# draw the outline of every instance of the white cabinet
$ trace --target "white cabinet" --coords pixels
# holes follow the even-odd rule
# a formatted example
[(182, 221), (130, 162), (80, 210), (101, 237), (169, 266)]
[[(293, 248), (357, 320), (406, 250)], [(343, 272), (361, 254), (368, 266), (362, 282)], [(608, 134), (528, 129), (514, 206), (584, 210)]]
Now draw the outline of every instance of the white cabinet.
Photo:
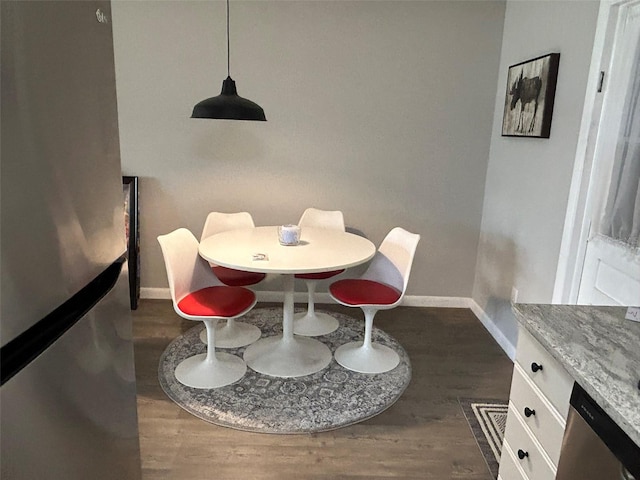
[(508, 414), (499, 472), (499, 479), (504, 480), (551, 480), (555, 478), (562, 440), (569, 407), (569, 400), (573, 384), (573, 380), (566, 371), (525, 329), (520, 327), (514, 370), (512, 380)]

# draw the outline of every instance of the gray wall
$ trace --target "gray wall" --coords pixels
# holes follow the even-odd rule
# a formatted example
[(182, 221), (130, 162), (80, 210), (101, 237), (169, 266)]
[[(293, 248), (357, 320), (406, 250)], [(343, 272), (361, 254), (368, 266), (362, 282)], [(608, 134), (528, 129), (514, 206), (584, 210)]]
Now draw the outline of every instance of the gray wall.
[[(519, 292), (518, 301), (525, 303), (547, 303), (551, 302), (584, 101), (599, 4), (595, 1), (509, 1), (506, 8), (504, 30), (490, 151), (490, 159), (487, 172), (481, 232), (473, 294), (473, 298), (513, 345), (517, 337), (516, 323), (510, 308), (511, 287), (515, 286)], [(561, 52), (559, 71), (550, 139), (500, 137), (506, 83), (506, 73), (509, 66), (551, 52)]]
[[(396, 224), (422, 235), (408, 294), (469, 297), (472, 291), (495, 98), (499, 69), (505, 3), (489, 1), (348, 1), (231, 1), (231, 75), (236, 81), (240, 95), (260, 103), (269, 121), (265, 123), (189, 119), (192, 105), (218, 93), (226, 75), (225, 2), (216, 1), (131, 2), (114, 0), (112, 5), (123, 173), (140, 176), (142, 287), (167, 287), (166, 276), (156, 236), (184, 225), (199, 236), (208, 211), (251, 211), (257, 224), (295, 223), (306, 206), (343, 210), (347, 224), (377, 243)], [(514, 59), (534, 52), (521, 50)], [(480, 277), (478, 291), (485, 291)]]

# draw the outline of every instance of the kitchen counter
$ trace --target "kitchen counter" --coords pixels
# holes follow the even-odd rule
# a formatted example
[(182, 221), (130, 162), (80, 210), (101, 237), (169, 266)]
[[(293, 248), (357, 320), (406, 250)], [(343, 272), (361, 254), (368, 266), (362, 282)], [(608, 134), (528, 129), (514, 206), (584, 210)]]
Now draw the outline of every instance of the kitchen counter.
[(640, 390), (638, 384), (640, 377), (640, 323), (624, 319), (627, 307), (559, 305), (515, 304), (513, 310), (520, 324), (533, 335), (603, 409), (627, 434), (636, 444), (640, 446)]

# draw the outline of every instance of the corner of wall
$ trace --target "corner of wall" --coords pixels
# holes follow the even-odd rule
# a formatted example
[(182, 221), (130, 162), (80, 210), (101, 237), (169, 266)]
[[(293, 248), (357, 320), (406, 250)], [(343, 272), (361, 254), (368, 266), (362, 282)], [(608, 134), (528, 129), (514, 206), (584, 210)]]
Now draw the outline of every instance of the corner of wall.
[(469, 307), (476, 316), (511, 360), (515, 361), (515, 355), (516, 347), (515, 343), (508, 338), (489, 315), (482, 309), (474, 299), (469, 299)]

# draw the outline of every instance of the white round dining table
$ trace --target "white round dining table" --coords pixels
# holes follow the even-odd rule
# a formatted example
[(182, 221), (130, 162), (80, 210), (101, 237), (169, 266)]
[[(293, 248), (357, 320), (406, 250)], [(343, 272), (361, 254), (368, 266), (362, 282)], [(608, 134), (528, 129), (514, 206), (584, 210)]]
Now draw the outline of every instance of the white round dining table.
[(226, 231), (207, 238), (200, 243), (199, 250), (201, 256), (209, 262), (226, 267), (253, 272), (281, 274), (283, 281), (284, 298), (283, 305), (283, 334), (260, 339), (247, 347), (244, 354), (244, 359), (248, 366), (257, 372), (277, 377), (296, 377), (313, 374), (323, 369), (331, 362), (332, 354), (328, 347), (317, 339), (293, 335), (294, 304), (294, 275), (302, 273), (317, 273), (347, 268), (361, 264), (372, 258), (376, 251), (374, 244), (364, 237), (331, 229), (303, 227), (299, 244), (294, 246), (282, 246), (278, 239), (278, 226), (265, 227), (245, 228)]

